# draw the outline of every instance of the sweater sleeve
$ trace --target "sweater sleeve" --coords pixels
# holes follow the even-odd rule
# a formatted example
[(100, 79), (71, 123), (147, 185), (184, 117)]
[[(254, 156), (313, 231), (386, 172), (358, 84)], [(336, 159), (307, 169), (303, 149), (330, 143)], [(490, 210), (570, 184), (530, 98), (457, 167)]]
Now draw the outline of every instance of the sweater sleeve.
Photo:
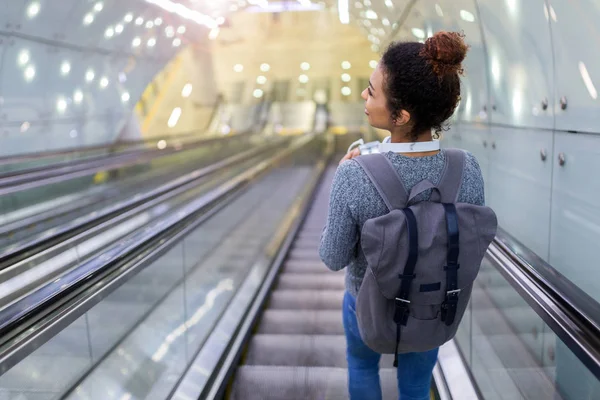
[(357, 179), (352, 175), (354, 161), (350, 160), (343, 163), (339, 166), (333, 179), (330, 195), (327, 221), (322, 233), (319, 252), (321, 258), (328, 268), (334, 271), (341, 270), (349, 264), (354, 254), (359, 237), (359, 233), (357, 221), (352, 212), (352, 208), (351, 204), (356, 194), (352, 184), (353, 179)]

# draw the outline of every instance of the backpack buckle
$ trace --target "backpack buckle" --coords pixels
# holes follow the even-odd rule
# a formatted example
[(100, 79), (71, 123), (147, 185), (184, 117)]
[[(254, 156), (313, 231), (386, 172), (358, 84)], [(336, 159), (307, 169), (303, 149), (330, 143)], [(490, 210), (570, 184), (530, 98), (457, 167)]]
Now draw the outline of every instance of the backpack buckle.
[(459, 296), (461, 289), (456, 289), (454, 290), (450, 290), (446, 292), (446, 296), (445, 300), (442, 304), (441, 309), (441, 318), (448, 326), (453, 324), (455, 318)]
[(395, 298), (395, 302), (394, 323), (399, 324), (406, 325), (408, 318), (409, 314), (409, 310), (408, 306), (411, 301), (397, 297)]

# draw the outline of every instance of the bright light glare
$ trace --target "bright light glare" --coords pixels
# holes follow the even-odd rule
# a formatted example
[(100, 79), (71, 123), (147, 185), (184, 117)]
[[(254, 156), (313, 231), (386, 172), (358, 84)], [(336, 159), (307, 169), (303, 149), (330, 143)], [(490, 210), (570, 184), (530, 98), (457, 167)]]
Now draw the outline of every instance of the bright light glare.
[(124, 29), (124, 26), (121, 24), (117, 24), (115, 27), (115, 32), (118, 34), (122, 33)]
[(27, 82), (28, 81), (32, 81), (35, 76), (36, 72), (35, 67), (30, 65), (30, 66), (27, 67), (24, 72), (24, 76)]
[(179, 47), (181, 44), (181, 39), (179, 38), (175, 38), (173, 41), (172, 45), (175, 47)]
[(130, 94), (128, 92), (124, 92), (121, 96), (122, 103), (123, 102), (128, 102), (130, 98)]
[(374, 69), (377, 67), (378, 63), (376, 60), (370, 60), (369, 62), (369, 66)]
[(307, 83), (309, 80), (308, 76), (304, 74), (300, 75), (298, 79), (299, 79), (299, 82), (303, 83)]
[(108, 86), (109, 82), (108, 78), (104, 77), (102, 77), (100, 81), (100, 85), (102, 88), (106, 88)]
[(580, 61), (578, 65), (579, 66), (579, 70), (585, 85), (590, 95), (593, 99), (597, 99), (598, 96), (597, 91), (594, 85), (586, 67), (584, 63)]
[(411, 31), (414, 36), (419, 39), (424, 39), (425, 37), (425, 32), (422, 30), (424, 29), (416, 28), (412, 28), (412, 30)]
[(263, 96), (263, 91), (260, 89), (255, 89), (253, 93), (253, 95), (255, 98), (259, 98)]
[(99, 2), (94, 5), (94, 9), (97, 13), (98, 12), (102, 11), (103, 7), (103, 3), (101, 2)]
[(343, 88), (342, 86), (341, 93), (345, 96), (347, 96), (351, 94), (351, 90), (348, 86), (344, 86)]
[(80, 90), (76, 90), (74, 93), (73, 98), (74, 102), (78, 104), (83, 100), (83, 92)]
[(150, 47), (154, 47), (156, 43), (156, 39), (154, 38), (150, 38), (147, 42), (147, 46)]
[(262, 63), (260, 66), (260, 70), (263, 72), (268, 72), (270, 69), (270, 65), (266, 63)]
[(156, 5), (169, 12), (174, 13), (178, 15), (183, 18), (190, 20), (198, 24), (206, 26), (212, 29), (217, 27), (218, 25), (217, 21), (208, 15), (199, 12), (191, 9), (180, 3), (169, 0), (146, 0), (146, 2)]
[(59, 98), (57, 101), (57, 105), (56, 105), (58, 113), (63, 113), (65, 112), (67, 107), (67, 103), (66, 99), (62, 98)]
[(88, 25), (90, 24), (94, 21), (94, 17), (93, 14), (89, 13), (85, 15), (83, 21), (84, 25)]
[(130, 13), (129, 13), (125, 15), (124, 20), (124, 21), (128, 23), (132, 21), (133, 19), (133, 15)]
[(183, 88), (181, 94), (182, 96), (186, 98), (189, 97), (192, 92), (193, 87), (191, 83), (187, 83)]
[(341, 80), (344, 82), (349, 82), (351, 80), (351, 76), (347, 73), (345, 73), (341, 75)]
[(30, 59), (30, 55), (28, 51), (26, 50), (22, 50), (19, 54), (18, 59), (18, 63), (21, 67), (22, 66), (28, 63)]
[(141, 43), (141, 39), (138, 37), (136, 37), (132, 42), (132, 46), (134, 47), (138, 47)]
[(345, 70), (347, 70), (351, 68), (351, 63), (347, 61), (343, 61), (341, 64), (342, 68)]
[(475, 19), (474, 15), (470, 12), (465, 10), (461, 10), (460, 13), (461, 18), (465, 21), (468, 22), (474, 22), (475, 20)]
[(161, 140), (157, 142), (157, 148), (161, 150), (166, 148), (167, 144), (168, 143), (164, 140)]
[(37, 1), (33, 1), (27, 9), (27, 14), (28, 18), (32, 19), (33, 18), (39, 13), (40, 9), (40, 3)]
[(242, 72), (243, 70), (243, 65), (241, 64), (235, 64), (233, 68), (235, 72)]
[(90, 82), (94, 80), (95, 74), (93, 70), (89, 69), (88, 69), (85, 77), (87, 82)]
[(173, 109), (173, 110), (168, 121), (168, 126), (171, 128), (173, 128), (178, 122), (181, 115), (182, 111), (180, 107), (177, 107)]
[(338, 13), (339, 19), (342, 24), (348, 24), (349, 22), (349, 9), (348, 0), (338, 0)]
[(310, 68), (310, 64), (307, 62), (302, 62), (300, 66), (301, 69), (305, 71), (309, 70)]
[(114, 29), (111, 27), (110, 27), (106, 29), (105, 33), (105, 37), (108, 38), (112, 37), (114, 34)]
[(266, 83), (267, 79), (265, 76), (258, 76), (256, 81), (257, 81), (258, 84), (262, 84)]
[(71, 70), (71, 66), (69, 62), (64, 60), (61, 66), (61, 74), (64, 76), (68, 74), (69, 74), (70, 70)]

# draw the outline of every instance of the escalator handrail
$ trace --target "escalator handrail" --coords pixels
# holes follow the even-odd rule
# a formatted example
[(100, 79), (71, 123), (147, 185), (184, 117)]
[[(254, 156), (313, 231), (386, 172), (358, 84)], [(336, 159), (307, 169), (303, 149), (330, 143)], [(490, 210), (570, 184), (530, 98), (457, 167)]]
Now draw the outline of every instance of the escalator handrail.
[[(63, 327), (85, 313), (97, 302), (81, 301), (76, 309), (70, 308), (68, 312), (69, 323), (65, 321), (66, 315), (60, 311), (65, 310), (75, 301), (77, 293), (93, 287), (93, 292), (87, 295), (92, 296), (110, 282), (102, 281), (108, 273), (119, 270), (116, 276), (111, 276), (111, 282), (129, 274), (124, 270), (118, 269), (132, 262), (138, 270), (147, 266), (149, 258), (148, 253), (152, 251), (153, 246), (161, 246), (177, 235), (190, 221), (210, 212), (212, 207), (218, 206), (220, 202), (239, 192), (250, 183), (291, 155), (311, 142), (316, 136), (310, 135), (297, 139), (283, 151), (234, 177), (186, 205), (184, 209), (161, 218), (152, 226), (136, 232), (128, 238), (113, 245), (107, 250), (62, 276), (60, 280), (54, 280), (0, 311), (0, 375), (5, 372), (55, 335)], [(30, 325), (40, 321), (47, 321), (51, 326), (43, 326), (38, 334)], [(53, 314), (58, 318), (50, 320)], [(146, 261), (143, 266), (138, 265)]]
[(600, 315), (600, 305), (588, 295), (534, 253), (521, 244), (505, 230), (499, 228), (497, 235), (488, 251), (488, 255), (494, 265), (523, 298), (552, 330), (598, 379), (600, 379), (600, 327), (598, 323), (599, 319), (593, 317)]
[(66, 224), (54, 230), (50, 235), (39, 237), (29, 241), (25, 240), (11, 246), (7, 252), (0, 254), (0, 270), (4, 269), (36, 254), (83, 231), (88, 230), (110, 219), (115, 218), (124, 213), (164, 194), (168, 193), (193, 181), (204, 177), (216, 172), (221, 169), (246, 159), (271, 147), (281, 144), (283, 140), (271, 142), (264, 146), (253, 148), (188, 173), (176, 179), (151, 190), (141, 195), (121, 201), (108, 208), (84, 218), (77, 220), (76, 224)]
[(193, 149), (223, 140), (230, 140), (249, 137), (244, 135), (238, 134), (225, 137), (214, 137), (191, 142), (180, 147), (172, 146), (168, 148), (143, 150), (132, 152), (118, 153), (113, 155), (97, 157), (91, 159), (75, 160), (43, 167), (39, 167), (8, 173), (0, 176), (0, 195), (11, 193), (46, 185), (45, 180), (49, 183), (56, 183), (101, 171), (109, 171), (146, 162), (157, 157), (162, 157)]
[(161, 140), (184, 140), (190, 137), (193, 137), (200, 132), (205, 132), (205, 130), (193, 130), (188, 132), (184, 132), (179, 134), (162, 137), (145, 138), (137, 140), (121, 140), (112, 143), (65, 149), (48, 151), (31, 154), (27, 154), (13, 155), (0, 157), (0, 166), (3, 165), (55, 157), (70, 154), (91, 152), (101, 150), (107, 150), (109, 151), (121, 147), (133, 147), (142, 145), (155, 143)]

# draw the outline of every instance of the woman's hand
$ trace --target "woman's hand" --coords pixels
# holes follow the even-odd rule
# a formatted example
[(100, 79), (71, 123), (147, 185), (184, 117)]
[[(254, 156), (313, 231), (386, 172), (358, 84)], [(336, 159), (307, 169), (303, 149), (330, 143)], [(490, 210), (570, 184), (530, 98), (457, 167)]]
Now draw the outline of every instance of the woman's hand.
[(340, 160), (339, 164), (341, 164), (345, 161), (356, 157), (360, 155), (360, 150), (359, 148), (355, 148), (349, 152)]

